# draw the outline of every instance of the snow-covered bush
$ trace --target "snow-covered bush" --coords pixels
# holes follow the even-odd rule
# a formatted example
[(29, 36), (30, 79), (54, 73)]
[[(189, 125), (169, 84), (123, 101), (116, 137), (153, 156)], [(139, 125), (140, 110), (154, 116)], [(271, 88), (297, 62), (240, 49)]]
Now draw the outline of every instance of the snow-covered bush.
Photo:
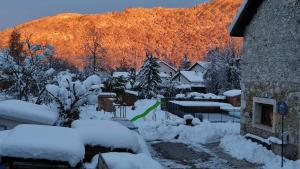
[(75, 120), (79, 118), (79, 112), (78, 107), (85, 104), (89, 96), (98, 92), (99, 92), (100, 88), (99, 84), (101, 83), (100, 78), (95, 75), (89, 76), (86, 80), (82, 82), (78, 80), (73, 80), (75, 79), (75, 75), (67, 71), (59, 73), (55, 79), (57, 83), (53, 84), (48, 84), (46, 87), (47, 92), (51, 97), (52, 101), (57, 104), (57, 106), (59, 113), (59, 125), (65, 126), (69, 126)]
[(9, 44), (9, 48), (2, 51), (0, 55), (0, 72), (2, 72), (1, 79), (3, 81), (8, 82), (8, 85), (4, 92), (21, 100), (29, 100), (34, 97), (38, 97), (45, 89), (45, 85), (52, 80), (52, 76), (54, 72), (50, 65), (50, 59), (54, 53), (54, 48), (50, 45), (35, 45), (31, 44), (29, 40), (25, 38), (25, 42), (20, 40), (20, 33), (14, 31), (11, 36)]

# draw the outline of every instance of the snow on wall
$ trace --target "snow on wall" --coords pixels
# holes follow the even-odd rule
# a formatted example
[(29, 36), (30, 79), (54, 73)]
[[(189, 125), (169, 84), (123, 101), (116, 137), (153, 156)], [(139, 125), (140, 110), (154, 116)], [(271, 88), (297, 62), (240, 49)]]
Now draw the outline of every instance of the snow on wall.
[(18, 119), (22, 120), (38, 122), (39, 123), (53, 125), (56, 121), (58, 117), (58, 113), (50, 111), (47, 107), (23, 101), (17, 100), (7, 100), (3, 101), (0, 101), (0, 115), (9, 118)]
[(57, 161), (63, 161), (68, 162), (72, 166), (76, 166), (84, 157), (85, 152), (84, 145), (81, 140), (77, 132), (70, 128), (58, 127), (53, 126), (33, 125), (19, 125), (10, 131), (8, 136), (4, 140), (0, 146), (1, 157), (2, 156), (19, 158), (32, 159), (41, 159)]

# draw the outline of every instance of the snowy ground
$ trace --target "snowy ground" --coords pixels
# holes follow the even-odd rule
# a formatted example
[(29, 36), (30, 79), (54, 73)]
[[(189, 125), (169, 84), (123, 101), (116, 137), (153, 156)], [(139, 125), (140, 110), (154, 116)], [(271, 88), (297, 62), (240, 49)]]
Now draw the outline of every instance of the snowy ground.
[[(207, 121), (202, 122), (193, 127), (184, 125), (183, 119), (163, 111), (159, 108), (155, 111), (150, 113), (146, 118), (139, 120), (133, 123), (139, 127), (139, 132), (149, 144), (153, 158), (160, 162), (165, 168), (172, 168), (176, 169), (181, 168), (211, 168), (215, 169), (222, 168), (228, 169), (235, 168), (254, 168), (275, 169), (280, 168), (280, 157), (275, 155), (270, 151), (259, 145), (245, 139), (239, 135), (240, 128), (239, 123), (211, 123)], [(88, 119), (92, 118), (99, 119), (110, 119), (113, 115), (109, 113), (99, 112), (95, 111), (96, 106), (86, 106), (81, 108), (83, 111), (80, 117), (84, 119)], [(132, 111), (130, 107), (126, 108), (127, 114), (127, 118), (130, 119), (137, 115), (142, 113), (149, 107), (154, 104), (155, 104), (156, 100), (139, 100), (136, 104), (136, 109)], [(286, 160), (284, 169), (298, 169), (300, 165), (300, 161), (294, 161)]]

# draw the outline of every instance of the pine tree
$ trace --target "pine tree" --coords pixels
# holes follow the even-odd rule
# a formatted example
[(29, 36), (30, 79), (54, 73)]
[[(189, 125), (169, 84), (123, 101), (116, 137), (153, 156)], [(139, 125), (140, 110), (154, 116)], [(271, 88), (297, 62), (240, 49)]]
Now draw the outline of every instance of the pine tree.
[(187, 55), (184, 55), (182, 59), (181, 60), (180, 69), (182, 70), (186, 70), (190, 68), (191, 67), (191, 63)]
[(151, 53), (149, 54), (148, 54), (146, 59), (137, 77), (137, 82), (141, 91), (141, 97), (147, 98), (151, 98), (156, 96), (158, 92), (158, 88), (162, 81), (159, 75), (159, 70), (158, 72), (159, 65), (157, 61), (158, 59), (153, 57)]

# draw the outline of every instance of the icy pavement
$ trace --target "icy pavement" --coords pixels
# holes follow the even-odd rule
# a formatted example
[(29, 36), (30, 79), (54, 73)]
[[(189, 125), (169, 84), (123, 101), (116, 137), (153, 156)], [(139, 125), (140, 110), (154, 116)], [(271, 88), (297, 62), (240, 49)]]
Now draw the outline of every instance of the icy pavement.
[(150, 142), (151, 147), (151, 152), (154, 159), (160, 162), (165, 168), (172, 169), (241, 169), (239, 168), (248, 169), (259, 169), (260, 167), (255, 164), (250, 163), (242, 160), (238, 160), (223, 152), (218, 143), (209, 144), (205, 145), (194, 145), (192, 146), (181, 143), (171, 142)]

